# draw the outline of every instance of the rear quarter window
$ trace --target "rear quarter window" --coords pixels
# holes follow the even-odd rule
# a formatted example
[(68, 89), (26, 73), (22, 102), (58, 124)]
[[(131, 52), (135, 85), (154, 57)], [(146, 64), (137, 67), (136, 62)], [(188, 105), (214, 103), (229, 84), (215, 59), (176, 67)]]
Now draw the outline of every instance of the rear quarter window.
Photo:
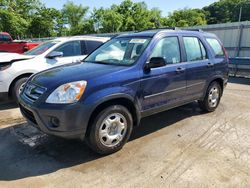
[(222, 46), (218, 40), (214, 38), (206, 38), (206, 40), (213, 50), (215, 54), (215, 57), (220, 57), (225, 56), (225, 54)]

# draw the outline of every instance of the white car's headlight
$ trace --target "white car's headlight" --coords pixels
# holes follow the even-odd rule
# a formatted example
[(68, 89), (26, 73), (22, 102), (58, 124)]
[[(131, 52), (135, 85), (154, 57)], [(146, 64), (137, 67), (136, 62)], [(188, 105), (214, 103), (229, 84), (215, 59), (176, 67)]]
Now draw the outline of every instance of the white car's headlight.
[(11, 63), (7, 63), (3, 64), (0, 64), (0, 71), (3, 71), (9, 68), (10, 66), (11, 68)]
[(47, 97), (46, 103), (59, 104), (69, 104), (74, 103), (80, 100), (81, 97), (84, 92), (87, 85), (87, 82), (85, 81), (75, 81), (77, 82), (73, 82), (62, 85), (52, 92), (48, 98)]

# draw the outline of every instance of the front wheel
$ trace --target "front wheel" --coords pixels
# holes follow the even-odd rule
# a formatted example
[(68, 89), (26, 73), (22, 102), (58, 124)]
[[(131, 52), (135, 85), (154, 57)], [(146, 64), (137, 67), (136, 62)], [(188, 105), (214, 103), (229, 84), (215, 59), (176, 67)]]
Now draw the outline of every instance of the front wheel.
[(18, 103), (19, 97), (19, 96), (21, 93), (24, 87), (24, 86), (28, 79), (28, 77), (25, 77), (21, 78), (15, 82), (12, 88), (12, 96), (16, 103)]
[(107, 155), (118, 151), (125, 145), (129, 138), (131, 134), (133, 126), (133, 120), (131, 114), (126, 107), (119, 105), (115, 105), (108, 107), (103, 110), (97, 115), (92, 124), (88, 133), (87, 138), (87, 143), (91, 149), (100, 154)]
[(205, 100), (199, 101), (200, 108), (204, 111), (207, 112), (211, 112), (215, 111), (218, 106), (219, 105), (222, 94), (222, 89), (218, 82), (212, 82), (209, 86), (207, 90), (206, 95), (204, 99)]

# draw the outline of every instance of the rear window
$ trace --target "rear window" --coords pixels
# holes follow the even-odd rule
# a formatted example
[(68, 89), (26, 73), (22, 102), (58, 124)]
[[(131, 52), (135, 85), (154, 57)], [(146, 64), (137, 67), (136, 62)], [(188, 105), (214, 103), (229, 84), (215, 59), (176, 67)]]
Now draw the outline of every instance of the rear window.
[(206, 40), (212, 48), (214, 52), (216, 57), (226, 56), (225, 55), (223, 48), (218, 40), (214, 38), (206, 38)]
[(63, 53), (63, 57), (79, 56), (80, 56), (82, 52), (81, 51), (81, 45), (80, 41), (70, 41), (72, 42), (67, 42), (56, 49), (54, 51), (62, 52)]
[(0, 34), (0, 41), (11, 41), (11, 39), (9, 35), (6, 35)]

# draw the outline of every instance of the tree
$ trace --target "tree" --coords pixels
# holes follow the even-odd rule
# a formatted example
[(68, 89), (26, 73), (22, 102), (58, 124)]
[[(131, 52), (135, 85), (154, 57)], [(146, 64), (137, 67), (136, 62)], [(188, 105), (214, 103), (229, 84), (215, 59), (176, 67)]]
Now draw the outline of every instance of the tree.
[(19, 38), (22, 36), (24, 36), (27, 30), (28, 24), (28, 22), (18, 14), (15, 14), (7, 10), (2, 10), (1, 8), (0, 13), (0, 28), (2, 31), (6, 31), (10, 33), (14, 38)]
[(99, 9), (94, 9), (92, 17), (95, 25), (95, 30), (99, 32), (105, 33), (112, 32), (119, 32), (122, 25), (122, 19), (123, 19), (122, 15), (111, 9), (107, 9), (101, 8)]
[(241, 21), (243, 21), (250, 20), (250, 11), (249, 13), (250, 5), (250, 0), (221, 0), (219, 1), (214, 3), (208, 6), (203, 8), (203, 10), (207, 12), (206, 18), (208, 22), (208, 24), (213, 24), (230, 22), (234, 22), (238, 21), (240, 9), (240, 7), (243, 7), (242, 12), (242, 16)]
[(77, 34), (81, 34), (82, 27), (84, 23), (85, 17), (87, 13), (89, 8), (81, 5), (77, 5), (72, 2), (73, 1), (68, 1), (63, 7), (62, 11), (62, 15), (65, 21), (65, 23), (69, 26), (70, 30), (70, 34), (74, 35)]
[(166, 18), (165, 17), (164, 24), (165, 25), (171, 27), (183, 27), (199, 25), (204, 25), (207, 23), (206, 20), (206, 16), (204, 11), (199, 9), (188, 9), (186, 8), (181, 10), (175, 11)]
[(29, 22), (30, 24), (32, 14), (37, 11), (37, 10), (41, 5), (40, 1), (38, 0), (1, 0), (0, 3), (1, 7), (0, 8), (0, 26), (1, 30), (10, 32), (14, 38), (19, 38), (19, 36), (25, 36), (27, 33)]
[(123, 23), (121, 29), (123, 31), (128, 31), (141, 30), (160, 26), (160, 21), (161, 13), (162, 12), (157, 9), (155, 9), (149, 10), (145, 2), (134, 3), (130, 0), (125, 0), (119, 5), (114, 5), (110, 8), (120, 14), (123, 18)]
[(105, 8), (95, 9), (92, 15), (92, 19), (94, 20), (95, 26), (99, 32), (110, 32), (129, 31), (142, 30), (150, 28), (157, 28), (161, 26), (162, 19), (161, 16), (161, 12), (160, 10), (156, 8), (149, 10), (147, 6), (144, 2), (134, 3), (130, 0), (125, 0), (119, 5), (112, 5), (111, 8), (103, 9)]
[(85, 34), (100, 32), (111, 32), (134, 31), (145, 30), (145, 29), (165, 27), (180, 27), (219, 23), (232, 22), (238, 21), (239, 12), (241, 7), (243, 8), (241, 21), (250, 20), (250, 0), (221, 0), (201, 9), (189, 9), (187, 8), (171, 12), (168, 17), (162, 17), (161, 12), (158, 8), (148, 9), (146, 2), (134, 2), (131, 0), (124, 0), (119, 4), (114, 4), (109, 8), (104, 8), (94, 9), (92, 13), (87, 18), (89, 8), (82, 5), (77, 5), (72, 2), (74, 1), (68, 1), (60, 11), (53, 8), (47, 8), (42, 4), (40, 0), (0, 0), (0, 30), (9, 32), (14, 38), (37, 37), (59, 36)]
[(57, 36), (57, 33), (63, 34), (59, 32), (62, 32), (63, 25), (61, 25), (61, 12), (53, 8), (48, 8), (42, 7), (41, 9), (32, 16), (32, 19), (29, 26), (29, 31), (31, 36), (34, 37), (42, 37), (53, 36)]

